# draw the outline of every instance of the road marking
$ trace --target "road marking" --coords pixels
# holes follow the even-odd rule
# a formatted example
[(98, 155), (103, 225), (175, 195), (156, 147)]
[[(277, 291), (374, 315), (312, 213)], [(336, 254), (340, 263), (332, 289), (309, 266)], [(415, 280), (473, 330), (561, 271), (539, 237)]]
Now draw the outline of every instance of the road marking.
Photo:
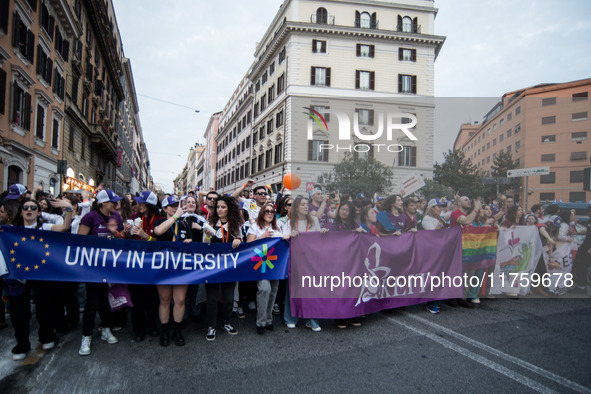
[(572, 390), (582, 393), (591, 393), (591, 389), (581, 385), (568, 379), (527, 362), (496, 349), (458, 333), (450, 329), (413, 314), (404, 311), (400, 311), (403, 315), (410, 318), (441, 331), (471, 345), (517, 365)]
[(557, 392), (548, 387), (541, 384), (521, 374), (511, 370), (485, 357), (479, 355), (463, 347), (429, 332), (405, 323), (392, 317), (387, 317), (387, 319), (410, 330), (420, 334), (447, 348), (473, 360), (503, 375), (540, 393), (557, 393)]

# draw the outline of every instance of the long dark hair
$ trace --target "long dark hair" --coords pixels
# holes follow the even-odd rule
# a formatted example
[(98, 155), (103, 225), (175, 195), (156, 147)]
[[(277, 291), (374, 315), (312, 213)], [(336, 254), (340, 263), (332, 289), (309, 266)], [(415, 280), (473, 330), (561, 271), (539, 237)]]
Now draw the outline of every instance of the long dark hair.
[(220, 201), (225, 202), (228, 208), (228, 217), (227, 215), (228, 230), (229, 234), (235, 237), (239, 236), (241, 233), (241, 229), (242, 221), (240, 215), (238, 206), (235, 198), (225, 195), (220, 195), (215, 201), (215, 206), (212, 215), (210, 215), (209, 220), (210, 225), (215, 226), (220, 219), (217, 212), (217, 206)]
[(132, 211), (131, 204), (128, 198), (126, 197), (121, 200), (120, 201), (120, 215), (123, 221), (127, 220), (132, 218)]
[[(355, 217), (356, 217), (354, 204), (348, 201), (347, 202), (341, 203), (337, 211), (336, 216), (334, 220), (336, 225), (342, 225), (345, 229), (349, 230), (353, 230), (356, 228)], [(340, 216), (340, 211), (344, 205), (349, 207), (349, 215), (344, 223)]]
[(515, 205), (513, 207), (509, 208), (509, 209), (506, 215), (507, 220), (508, 220), (517, 225), (524, 225), (525, 223), (525, 211), (524, 213), (522, 208), (523, 213), (518, 223), (516, 217), (518, 209), (522, 207)]
[(23, 227), (25, 226), (24, 221), (22, 214), (22, 209), (26, 202), (33, 202), (37, 207), (39, 214), (39, 215), (37, 219), (37, 225), (36, 227), (38, 228), (45, 222), (41, 214), (41, 208), (39, 203), (35, 200), (30, 199), (26, 199), (21, 202), (21, 203), (18, 209), (18, 211), (15, 218), (14, 217), (13, 225), (17, 227)]
[[(260, 208), (258, 216), (256, 220), (256, 223), (260, 229), (262, 229), (267, 226), (265, 225), (267, 224), (264, 218), (265, 218), (265, 211), (268, 206), (274, 210), (275, 210), (273, 204), (271, 203), (266, 203)], [(274, 230), (279, 230), (277, 223), (276, 215), (274, 213), (273, 218), (271, 224), (271, 228)]]
[(1, 205), (4, 209), (5, 212), (8, 217), (8, 221), (5, 225), (11, 225), (19, 212), (19, 202), (15, 200), (8, 200)]
[(290, 213), (290, 218), (292, 228), (296, 228), (298, 220), (306, 219), (310, 227), (314, 225), (314, 221), (310, 212), (310, 210), (305, 218), (300, 218), (297, 209), (301, 204), (303, 200), (310, 202), (308, 198), (302, 196), (298, 196), (292, 203), (292, 207)]
[(279, 213), (279, 217), (282, 217), (287, 215), (288, 211), (287, 212), (287, 207), (286, 205), (289, 200), (292, 200), (292, 206), (293, 204), (293, 198), (289, 195), (285, 195), (278, 200), (276, 204), (277, 206), (277, 212)]
[[(403, 199), (402, 198), (401, 196), (397, 194), (393, 194), (382, 200), (381, 207), (383, 211), (385, 211), (390, 212), (398, 197), (399, 198)], [(398, 212), (400, 215), (401, 211), (402, 210), (397, 210), (400, 212)]]

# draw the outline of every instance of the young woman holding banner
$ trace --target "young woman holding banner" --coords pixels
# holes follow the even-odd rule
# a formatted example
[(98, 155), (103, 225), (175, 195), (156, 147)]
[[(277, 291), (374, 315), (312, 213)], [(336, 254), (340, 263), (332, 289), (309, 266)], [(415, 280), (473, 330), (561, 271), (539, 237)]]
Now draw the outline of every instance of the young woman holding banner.
[[(125, 238), (124, 225), (120, 215), (116, 211), (116, 203), (123, 198), (117, 196), (111, 189), (106, 189), (98, 192), (91, 211), (81, 219), (78, 234), (81, 235), (88, 235), (102, 237), (108, 237)], [(86, 283), (86, 303), (83, 318), (83, 326), (81, 346), (79, 350), (79, 355), (89, 355), (91, 352), (91, 344), (97, 310), (99, 312), (103, 327), (100, 338), (110, 344), (115, 344), (119, 340), (110, 332), (113, 325), (111, 312), (108, 297), (108, 283)]]
[[(139, 342), (143, 341), (147, 332), (153, 337), (158, 336), (157, 323), (157, 319), (159, 303), (159, 296), (155, 285), (151, 284), (129, 284), (129, 290), (133, 306), (131, 315), (132, 319), (132, 328), (135, 335), (135, 342)], [(154, 232), (155, 224), (162, 219), (159, 212), (157, 195), (150, 191), (142, 191), (139, 196), (132, 198), (137, 205), (137, 213), (133, 215), (133, 226), (130, 231), (133, 239), (145, 241), (156, 241), (157, 238)], [(124, 198), (121, 202), (128, 199)]]
[[(215, 243), (230, 243), (232, 248), (238, 247), (242, 241), (241, 224), (239, 209), (235, 199), (230, 196), (222, 195), (217, 198), (215, 202), (215, 208), (212, 214), (209, 218), (209, 225), (203, 228), (205, 241)], [(230, 323), (234, 298), (234, 294), (235, 282), (227, 283), (210, 283), (206, 284), (207, 301), (206, 304), (208, 328), (206, 338), (209, 342), (215, 340), (219, 295), (219, 289), (221, 288), (223, 302), (222, 317), (225, 332), (231, 335), (236, 335), (237, 331)]]
[[(177, 346), (185, 346), (185, 340), (182, 334), (181, 327), (185, 312), (185, 301), (188, 285), (157, 285), (160, 302), (158, 312), (161, 324), (161, 328), (160, 345), (165, 347), (170, 344), (169, 333), (170, 305), (173, 298), (174, 300), (173, 315), (174, 324), (173, 331), (173, 337)], [(182, 242), (187, 243), (191, 243), (191, 233), (185, 222), (179, 220), (184, 213), (184, 209), (180, 205), (178, 200), (173, 196), (168, 196), (162, 202), (162, 207), (167, 216), (166, 219), (161, 219), (155, 223), (154, 233), (158, 238), (159, 241)]]
[[(325, 224), (325, 227), (331, 231), (355, 231), (358, 226), (355, 220), (356, 216), (355, 205), (351, 202), (347, 201), (342, 203), (337, 210), (335, 219), (331, 224), (328, 220)], [(356, 318), (350, 318), (346, 319), (335, 319), (335, 324), (338, 328), (343, 329), (349, 324), (356, 327), (361, 326), (361, 322)]]
[[(287, 231), (293, 237), (297, 237), (302, 232), (319, 232), (324, 233), (328, 232), (328, 229), (321, 229), (318, 218), (311, 215), (309, 208), (309, 200), (303, 196), (298, 196), (293, 203), (289, 220), (287, 226)], [(286, 291), (284, 315), (284, 320), (287, 327), (291, 329), (295, 328), (299, 319), (291, 315), (289, 284), (286, 287)], [(305, 326), (316, 332), (321, 331), (321, 328), (316, 319), (308, 319)]]
[[(273, 326), (272, 322), (273, 318), (272, 312), (279, 285), (279, 280), (259, 280), (257, 283), (257, 293), (256, 298), (257, 310), (256, 325), (258, 334), (263, 335), (266, 330), (273, 331)], [(276, 212), (272, 203), (266, 203), (260, 210), (257, 219), (252, 225), (247, 236), (247, 242), (252, 242), (259, 239), (274, 237), (283, 237), (288, 240), (289, 235), (284, 234), (284, 227), (278, 225), (276, 217)]]
[[(17, 344), (12, 350), (13, 360), (17, 361), (25, 358), (26, 354), (30, 349), (29, 335), (31, 314), (30, 307), (30, 295), (32, 290), (36, 309), (36, 317), (39, 324), (39, 341), (42, 345), (43, 350), (54, 349), (56, 337), (54, 323), (58, 315), (56, 309), (58, 303), (57, 296), (60, 283), (47, 281), (28, 281), (24, 283), (20, 281), (7, 281), (8, 288), (10, 317), (14, 327)], [(50, 202), (53, 207), (65, 209), (65, 218), (63, 224), (51, 224), (44, 221), (41, 215), (41, 207), (37, 201), (26, 199), (21, 204), (13, 223), (14, 227), (22, 227), (33, 229), (64, 232), (69, 230), (71, 224), (73, 208), (68, 200), (57, 200)], [(20, 247), (27, 247), (25, 241)]]

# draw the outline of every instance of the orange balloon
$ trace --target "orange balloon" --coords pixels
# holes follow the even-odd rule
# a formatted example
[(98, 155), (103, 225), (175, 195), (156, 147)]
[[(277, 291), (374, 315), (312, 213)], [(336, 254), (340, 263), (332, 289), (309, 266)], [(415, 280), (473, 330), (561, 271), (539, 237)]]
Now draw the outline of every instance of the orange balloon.
[(284, 176), (283, 181), (284, 186), (288, 189), (291, 190), (297, 189), (301, 184), (301, 178), (296, 174), (289, 173)]

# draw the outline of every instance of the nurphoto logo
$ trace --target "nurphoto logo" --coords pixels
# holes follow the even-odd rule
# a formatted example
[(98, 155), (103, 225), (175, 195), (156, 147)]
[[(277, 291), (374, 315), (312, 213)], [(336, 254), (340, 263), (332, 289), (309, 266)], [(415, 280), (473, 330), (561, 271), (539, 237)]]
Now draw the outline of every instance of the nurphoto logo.
[[(320, 127), (320, 131), (326, 133), (328, 137), (330, 133), (326, 120), (323, 115), (330, 114), (336, 116), (338, 127), (338, 141), (341, 142), (351, 141), (354, 134), (356, 139), (373, 143), (336, 144), (328, 143), (323, 143), (318, 146), (320, 151), (327, 150), (364, 152), (368, 152), (373, 148), (379, 152), (383, 149), (393, 153), (402, 151), (405, 148), (399, 144), (389, 144), (393, 139), (395, 132), (401, 132), (409, 139), (413, 141), (417, 141), (416, 136), (409, 130), (417, 125), (417, 119), (415, 115), (410, 113), (398, 113), (394, 112), (382, 113), (378, 113), (377, 117), (378, 121), (378, 128), (372, 133), (368, 133), (367, 125), (363, 125), (362, 130), (360, 126), (359, 111), (354, 112), (352, 126), (351, 128), (351, 118), (348, 113), (324, 109), (323, 114), (310, 107), (302, 107), (310, 112), (303, 112), (308, 115), (307, 132), (307, 140), (314, 140), (314, 123)], [(379, 139), (383, 140), (384, 132), (387, 143), (376, 143)]]

